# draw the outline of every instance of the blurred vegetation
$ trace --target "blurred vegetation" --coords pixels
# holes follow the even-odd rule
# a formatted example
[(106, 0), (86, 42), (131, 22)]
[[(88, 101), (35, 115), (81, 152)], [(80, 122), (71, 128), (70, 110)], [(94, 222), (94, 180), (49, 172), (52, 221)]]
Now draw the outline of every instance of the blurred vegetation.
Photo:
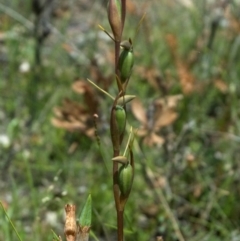
[[(126, 208), (127, 220), (126, 226), (127, 240), (154, 240), (157, 235), (163, 236), (165, 241), (178, 240), (181, 235), (188, 241), (206, 240), (216, 241), (225, 240), (240, 241), (240, 207), (238, 203), (240, 196), (240, 153), (239, 149), (240, 135), (240, 90), (239, 86), (240, 70), (240, 4), (239, 0), (201, 0), (158, 1), (128, 0), (128, 10), (124, 37), (134, 39), (135, 66), (129, 86), (129, 94), (136, 94), (138, 98), (129, 109), (128, 119), (130, 124), (139, 129), (134, 146), (136, 165), (136, 173), (132, 192)], [(111, 93), (116, 93), (115, 86), (111, 84), (113, 77), (113, 53), (111, 40), (97, 27), (98, 23), (108, 29), (105, 1), (74, 0), (70, 1), (51, 1), (41, 16), (40, 33), (36, 31), (37, 13), (32, 7), (33, 1), (2, 0), (0, 4), (0, 94), (0, 199), (23, 240), (52, 240), (51, 228), (58, 234), (63, 235), (64, 205), (70, 202), (75, 203), (80, 211), (86, 197), (91, 193), (94, 207), (92, 230), (100, 240), (114, 240), (116, 218), (111, 183), (111, 145), (109, 135), (109, 117), (111, 102), (86, 82), (89, 78)], [(2, 210), (0, 214), (0, 240), (11, 241), (17, 239)], [(98, 130), (102, 145), (102, 154), (98, 149), (94, 135), (94, 125), (92, 116), (95, 112), (99, 115)], [(137, 35), (136, 30), (139, 21), (145, 12), (146, 16)], [(46, 30), (47, 34), (39, 44), (38, 39)]]

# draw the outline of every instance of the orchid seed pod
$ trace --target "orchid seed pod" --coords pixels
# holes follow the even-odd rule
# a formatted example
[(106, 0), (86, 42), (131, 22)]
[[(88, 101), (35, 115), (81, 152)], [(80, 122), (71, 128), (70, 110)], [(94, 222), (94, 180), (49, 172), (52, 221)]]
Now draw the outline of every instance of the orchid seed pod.
[(127, 165), (122, 165), (119, 170), (119, 187), (121, 194), (123, 197), (127, 197), (129, 194), (131, 190), (133, 179), (133, 169), (131, 165), (129, 164), (125, 164)]
[(121, 48), (122, 46), (123, 50), (120, 55), (119, 59), (119, 63), (118, 63), (120, 74), (120, 78), (122, 83), (125, 83), (128, 78), (130, 77), (132, 70), (132, 69), (134, 62), (133, 47), (131, 41), (131, 40), (127, 41), (123, 41), (121, 44)]
[(125, 129), (126, 121), (126, 113), (123, 107), (119, 105), (116, 105), (115, 108), (115, 112), (116, 122), (118, 130), (119, 135), (122, 135)]
[(121, 15), (122, 15), (121, 11), (122, 11), (121, 1), (119, 0), (109, 0), (107, 7), (108, 17), (109, 22), (115, 39), (115, 41), (119, 41), (120, 43), (121, 39), (123, 26), (122, 25), (122, 19)]

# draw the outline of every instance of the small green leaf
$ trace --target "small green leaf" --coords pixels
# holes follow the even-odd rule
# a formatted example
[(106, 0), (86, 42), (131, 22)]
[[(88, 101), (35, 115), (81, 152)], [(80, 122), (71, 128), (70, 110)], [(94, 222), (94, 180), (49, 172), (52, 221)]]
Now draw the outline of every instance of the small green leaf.
[(89, 195), (87, 200), (84, 206), (79, 219), (80, 224), (82, 227), (86, 226), (90, 227), (91, 225), (92, 208), (92, 202), (91, 195)]

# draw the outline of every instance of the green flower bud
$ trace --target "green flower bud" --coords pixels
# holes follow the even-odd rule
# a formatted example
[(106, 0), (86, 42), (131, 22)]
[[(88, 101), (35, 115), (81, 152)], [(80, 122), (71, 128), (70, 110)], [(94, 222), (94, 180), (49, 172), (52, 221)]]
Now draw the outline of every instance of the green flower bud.
[(133, 177), (133, 169), (131, 165), (129, 164), (125, 165), (122, 165), (119, 170), (118, 178), (119, 184), (119, 188), (121, 192), (121, 195), (126, 196), (130, 193), (132, 187)]
[(130, 77), (132, 70), (132, 69), (134, 62), (133, 48), (132, 45), (131, 40), (127, 41), (124, 41), (121, 45), (123, 48), (123, 50), (120, 55), (119, 60), (118, 66), (119, 68), (120, 74), (120, 78), (122, 83), (126, 83), (124, 82)]
[(107, 7), (108, 17), (109, 22), (115, 39), (117, 41), (121, 41), (122, 32), (123, 26), (122, 27), (121, 10), (121, 1), (119, 0), (109, 0)]
[(115, 114), (117, 127), (119, 135), (123, 134), (124, 130), (125, 130), (126, 120), (126, 113), (123, 107), (119, 105), (116, 105), (115, 110)]
[(125, 165), (122, 165), (119, 170), (119, 188), (122, 196), (127, 197), (129, 194), (130, 193), (133, 181), (133, 169), (131, 165), (129, 164)]

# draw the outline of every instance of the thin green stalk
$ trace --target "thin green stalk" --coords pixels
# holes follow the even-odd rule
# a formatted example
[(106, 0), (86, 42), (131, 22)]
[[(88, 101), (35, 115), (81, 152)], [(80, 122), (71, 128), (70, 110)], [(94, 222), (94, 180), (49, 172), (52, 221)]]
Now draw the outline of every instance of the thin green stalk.
[(105, 33), (109, 36), (109, 38), (115, 42), (114, 38), (106, 31), (108, 30), (105, 30), (99, 23), (98, 27)]
[(109, 97), (113, 100), (115, 100), (115, 98), (109, 94), (109, 93), (102, 89), (97, 85), (89, 79), (86, 80), (99, 90), (103, 93)]
[(13, 229), (18, 238), (18, 240), (22, 241), (21, 237), (20, 236), (13, 223), (9, 217), (1, 201), (0, 200), (0, 204), (3, 210), (5, 215)]
[(38, 193), (37, 193), (35, 188), (34, 185), (33, 177), (32, 172), (30, 166), (30, 164), (27, 158), (24, 158), (25, 168), (26, 166), (27, 181), (29, 185), (31, 190), (31, 194), (34, 208), (35, 216), (36, 218), (37, 216), (38, 204), (37, 199), (38, 201)]

